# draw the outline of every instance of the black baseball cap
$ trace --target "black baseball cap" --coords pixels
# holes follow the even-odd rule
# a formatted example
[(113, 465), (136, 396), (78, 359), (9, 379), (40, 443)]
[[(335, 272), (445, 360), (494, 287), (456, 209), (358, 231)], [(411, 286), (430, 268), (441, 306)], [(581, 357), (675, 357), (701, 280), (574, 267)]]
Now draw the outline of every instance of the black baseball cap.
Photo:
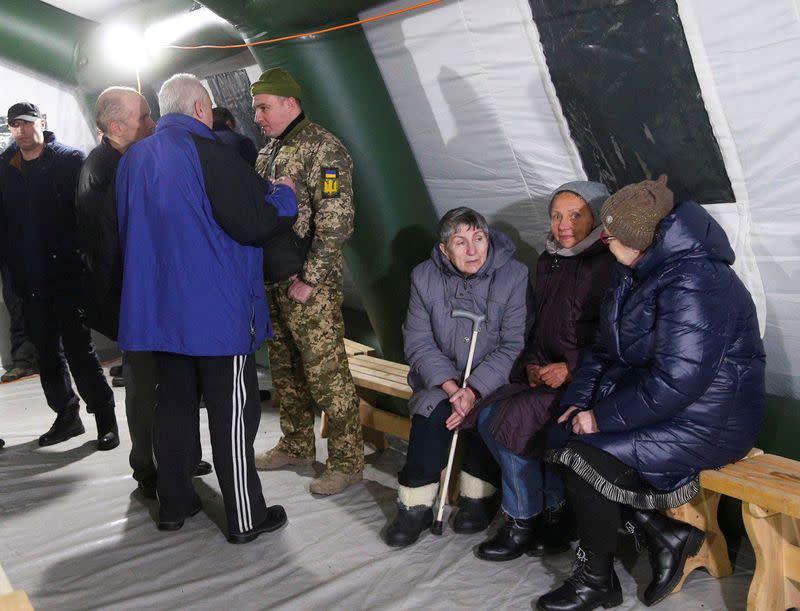
[(39, 109), (35, 104), (28, 102), (21, 102), (13, 105), (9, 108), (7, 115), (7, 123), (9, 124), (16, 120), (23, 120), (32, 122), (43, 117)]

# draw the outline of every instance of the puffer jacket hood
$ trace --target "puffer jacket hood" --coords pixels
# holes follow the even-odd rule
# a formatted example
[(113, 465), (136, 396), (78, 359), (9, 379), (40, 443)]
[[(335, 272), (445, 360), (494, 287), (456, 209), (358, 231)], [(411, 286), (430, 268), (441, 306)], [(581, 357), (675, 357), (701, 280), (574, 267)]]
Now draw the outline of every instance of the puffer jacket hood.
[(634, 268), (634, 275), (641, 280), (653, 271), (673, 261), (707, 258), (731, 265), (735, 262), (735, 254), (723, 229), (700, 205), (692, 201), (686, 201), (675, 206), (672, 212), (662, 220), (657, 229), (654, 241)]

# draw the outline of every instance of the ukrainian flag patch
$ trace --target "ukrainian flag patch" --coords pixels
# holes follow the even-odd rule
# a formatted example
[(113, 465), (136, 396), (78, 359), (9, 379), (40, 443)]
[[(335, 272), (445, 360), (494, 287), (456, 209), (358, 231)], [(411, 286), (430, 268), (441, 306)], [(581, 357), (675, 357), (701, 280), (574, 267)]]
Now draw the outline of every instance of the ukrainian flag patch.
[(339, 196), (339, 172), (338, 168), (332, 167), (322, 168), (322, 198), (334, 198)]

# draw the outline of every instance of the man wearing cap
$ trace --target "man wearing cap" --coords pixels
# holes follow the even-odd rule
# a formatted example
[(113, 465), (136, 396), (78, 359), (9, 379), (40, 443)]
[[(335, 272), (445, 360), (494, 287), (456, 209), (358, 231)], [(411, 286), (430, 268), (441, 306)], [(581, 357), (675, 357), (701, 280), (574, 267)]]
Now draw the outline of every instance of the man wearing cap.
[(42, 387), (49, 405), (57, 414), (54, 425), (38, 439), (41, 446), (51, 445), (81, 434), (85, 431), (79, 415), (79, 398), (72, 389), (70, 372), (90, 413), (94, 413), (98, 423), (98, 445), (100, 450), (109, 450), (119, 445), (114, 416), (114, 397), (101, 369), (84, 316), (80, 297), (82, 264), (77, 239), (75, 217), (75, 194), (77, 179), (84, 156), (80, 151), (57, 142), (53, 133), (45, 130), (45, 122), (37, 106), (24, 101), (9, 108), (7, 118), (14, 143), (0, 155), (0, 236), (4, 245), (13, 287), (22, 300), (26, 332), (38, 351)]
[(290, 465), (310, 465), (315, 457), (314, 404), (325, 411), (329, 419), (328, 460), (324, 473), (310, 484), (311, 493), (326, 495), (336, 494), (361, 480), (364, 460), (358, 402), (344, 347), (344, 325), (341, 312), (343, 272), (342, 246), (353, 232), (352, 160), (346, 148), (335, 136), (306, 117), (301, 106), (301, 88), (287, 71), (275, 67), (263, 73), (251, 87), (256, 122), (270, 140), (257, 158), (256, 169), (263, 177), (290, 176), (297, 186), (298, 214), (292, 233), (266, 246), (264, 263), (270, 311), (276, 334), (270, 346), (270, 362), (274, 387), (279, 396), (282, 437), (275, 448), (257, 457), (256, 466), (263, 470), (278, 469)]

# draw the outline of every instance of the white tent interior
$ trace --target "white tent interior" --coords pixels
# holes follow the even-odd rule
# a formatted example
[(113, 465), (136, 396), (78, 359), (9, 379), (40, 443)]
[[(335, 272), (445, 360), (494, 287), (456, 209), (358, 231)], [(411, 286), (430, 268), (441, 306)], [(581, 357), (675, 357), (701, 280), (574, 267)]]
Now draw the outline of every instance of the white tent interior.
[[(397, 449), (371, 455), (363, 486), (334, 499), (313, 500), (306, 491), (311, 470), (261, 475), (269, 500), (286, 505), (290, 527), (243, 549), (226, 544), (217, 526), (222, 514), (217, 483), (208, 477), (199, 490), (208, 511), (171, 539), (156, 532), (151, 515), (154, 508), (130, 493), (134, 486), (126, 462), (127, 432), (120, 450), (95, 454), (84, 436), (50, 449), (37, 449), (34, 441), (52, 419), (36, 379), (0, 386), (0, 435), (8, 444), (0, 453), (0, 562), (15, 587), (28, 591), (36, 608), (288, 608), (523, 608), (569, 571), (570, 556), (490, 565), (472, 557), (471, 550), (483, 537), (428, 537), (407, 551), (390, 552), (377, 537), (391, 511), (401, 457)], [(520, 257), (530, 264), (542, 248), (548, 223), (545, 200), (553, 187), (587, 175), (552, 80), (528, 0), (447, 0), (428, 8), (363, 27), (438, 214), (459, 204), (474, 207), (517, 242)], [(736, 267), (757, 302), (768, 358), (768, 391), (781, 397), (800, 398), (800, 316), (800, 84), (800, 3), (796, 0), (676, 0), (705, 108), (736, 199), (707, 206), (726, 230), (737, 255)], [(36, 99), (60, 140), (88, 151), (95, 145), (94, 132), (73, 91), (0, 59), (0, 111), (21, 99)], [(667, 599), (660, 608), (744, 609), (753, 556), (744, 544), (733, 577), (719, 581), (695, 572), (681, 592)], [(53, 0), (49, 3), (90, 18), (103, 18), (124, 2), (117, 0)], [(649, 575), (644, 556), (625, 563), (623, 582), (627, 608), (640, 608), (635, 592)], [(266, 408), (255, 450), (270, 448), (278, 438), (277, 415)], [(0, 359), (8, 366), (8, 324), (4, 307), (0, 307)], [(366, 12), (364, 17), (415, 4), (414, 0), (399, 0)], [(124, 420), (122, 390), (116, 390), (119, 419)], [(204, 417), (202, 440), (207, 455), (211, 450)]]

